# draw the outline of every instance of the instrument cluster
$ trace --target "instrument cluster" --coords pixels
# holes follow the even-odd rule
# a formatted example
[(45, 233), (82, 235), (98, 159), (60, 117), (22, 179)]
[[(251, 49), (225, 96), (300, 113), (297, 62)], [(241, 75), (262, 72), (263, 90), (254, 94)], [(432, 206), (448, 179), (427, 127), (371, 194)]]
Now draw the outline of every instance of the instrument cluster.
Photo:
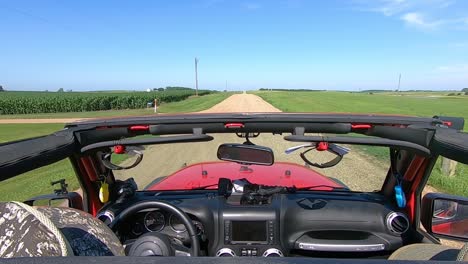
[[(186, 228), (180, 219), (175, 215), (166, 212), (162, 210), (153, 210), (151, 211), (138, 213), (131, 229), (131, 234), (136, 237), (148, 232), (161, 232), (165, 233), (169, 235), (172, 233), (178, 234), (182, 234), (187, 233)], [(203, 224), (199, 221), (191, 217), (194, 226), (199, 236), (204, 234), (204, 228)]]

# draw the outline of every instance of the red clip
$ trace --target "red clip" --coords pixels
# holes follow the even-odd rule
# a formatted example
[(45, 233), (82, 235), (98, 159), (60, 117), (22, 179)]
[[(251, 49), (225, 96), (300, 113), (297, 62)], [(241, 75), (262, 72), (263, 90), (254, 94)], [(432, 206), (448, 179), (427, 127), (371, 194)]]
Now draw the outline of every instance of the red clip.
[(117, 154), (124, 154), (126, 150), (126, 149), (124, 145), (118, 145), (114, 146), (114, 153)]
[(147, 125), (137, 125), (129, 127), (129, 130), (132, 131), (145, 131), (149, 130), (149, 126)]
[(449, 127), (452, 126), (452, 122), (448, 121), (443, 121), (443, 124)]
[(317, 145), (316, 150), (319, 151), (323, 151), (328, 150), (328, 142), (319, 142)]
[(371, 127), (371, 125), (367, 124), (351, 124), (351, 128), (354, 129), (370, 129)]
[(244, 128), (244, 124), (242, 123), (227, 123), (226, 125), (225, 123), (225, 128)]

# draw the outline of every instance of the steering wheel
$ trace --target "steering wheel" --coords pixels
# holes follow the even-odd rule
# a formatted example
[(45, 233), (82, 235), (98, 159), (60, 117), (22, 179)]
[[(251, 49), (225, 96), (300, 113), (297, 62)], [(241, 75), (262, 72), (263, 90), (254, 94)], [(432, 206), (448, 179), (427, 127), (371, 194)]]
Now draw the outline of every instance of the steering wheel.
[[(157, 209), (161, 209), (169, 212), (173, 214), (180, 219), (184, 226), (185, 226), (189, 236), (191, 244), (191, 247), (189, 251), (190, 256), (199, 256), (200, 245), (195, 227), (193, 225), (191, 220), (186, 213), (174, 205), (167, 202), (161, 201), (142, 201), (132, 205), (125, 209), (115, 217), (113, 221), (108, 226), (114, 231), (119, 224), (130, 216), (142, 210), (152, 208)], [(180, 249), (181, 245), (171, 245), (172, 248), (177, 247)], [(169, 239), (164, 239), (167, 241)]]

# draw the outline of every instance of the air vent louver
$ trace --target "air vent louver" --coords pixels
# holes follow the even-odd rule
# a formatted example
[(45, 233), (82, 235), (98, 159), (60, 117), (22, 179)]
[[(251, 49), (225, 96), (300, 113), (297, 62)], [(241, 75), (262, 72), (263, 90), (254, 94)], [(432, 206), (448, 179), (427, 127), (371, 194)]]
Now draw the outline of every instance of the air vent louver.
[(406, 232), (409, 228), (409, 221), (406, 215), (396, 212), (391, 212), (387, 217), (386, 223), (389, 230), (391, 232), (395, 234), (400, 235)]

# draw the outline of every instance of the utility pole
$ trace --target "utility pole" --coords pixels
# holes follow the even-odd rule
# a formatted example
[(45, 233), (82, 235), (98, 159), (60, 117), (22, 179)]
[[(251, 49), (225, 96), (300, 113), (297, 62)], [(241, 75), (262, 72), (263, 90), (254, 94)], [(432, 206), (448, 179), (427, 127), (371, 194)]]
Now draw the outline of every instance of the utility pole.
[(397, 92), (401, 91), (400, 90), (401, 76), (401, 72), (399, 76), (398, 87)]
[(198, 96), (198, 77), (197, 68), (198, 62), (198, 58), (195, 57), (195, 74), (196, 90), (196, 96)]

